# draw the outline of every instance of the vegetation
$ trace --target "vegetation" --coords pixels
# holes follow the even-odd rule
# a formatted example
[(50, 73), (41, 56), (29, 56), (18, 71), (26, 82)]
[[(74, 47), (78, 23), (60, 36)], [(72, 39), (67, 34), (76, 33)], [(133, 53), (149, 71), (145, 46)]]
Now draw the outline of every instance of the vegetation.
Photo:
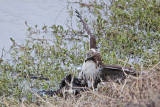
[[(60, 81), (66, 74), (71, 73), (77, 75), (78, 71), (77, 67), (81, 66), (83, 62), (85, 54), (88, 49), (88, 37), (84, 35), (85, 32), (81, 23), (77, 20), (77, 29), (72, 28), (72, 21), (68, 26), (68, 30), (59, 25), (54, 25), (50, 27), (44, 26), (39, 30), (37, 26), (31, 27), (26, 23), (28, 30), (28, 38), (24, 44), (17, 44), (16, 41), (11, 38), (13, 44), (8, 54), (12, 57), (8, 60), (4, 59), (5, 50), (2, 50), (2, 55), (0, 59), (0, 106), (9, 106), (13, 105), (18, 106), (36, 106), (40, 105), (49, 106), (88, 106), (96, 105), (102, 106), (106, 105), (111, 106), (124, 106), (127, 104), (139, 104), (139, 106), (144, 105), (157, 105), (160, 100), (160, 84), (159, 82), (160, 74), (160, 4), (155, 0), (113, 0), (109, 3), (105, 3), (105, 1), (101, 0), (87, 3), (81, 2), (69, 2), (70, 6), (79, 3), (82, 16), (84, 17), (96, 38), (97, 39), (98, 49), (101, 54), (105, 64), (117, 64), (131, 66), (138, 71), (147, 73), (138, 77), (133, 77), (129, 76), (123, 84), (117, 84), (113, 82), (107, 83), (96, 90), (83, 93), (79, 98), (71, 97), (67, 99), (60, 98), (56, 96), (52, 98), (43, 98), (36, 94), (38, 91), (47, 90), (56, 90)], [(34, 38), (34, 35), (38, 35), (41, 34), (52, 34), (53, 38), (48, 38), (45, 36), (42, 38)], [(75, 17), (74, 9), (70, 8), (71, 19)], [(33, 79), (36, 75), (40, 79)]]

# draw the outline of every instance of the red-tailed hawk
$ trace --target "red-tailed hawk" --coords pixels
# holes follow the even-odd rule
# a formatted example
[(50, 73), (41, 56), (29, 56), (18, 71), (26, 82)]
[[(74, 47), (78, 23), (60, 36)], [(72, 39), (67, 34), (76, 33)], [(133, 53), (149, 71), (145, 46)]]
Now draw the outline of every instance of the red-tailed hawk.
[(88, 87), (92, 88), (92, 87), (96, 88), (98, 83), (100, 83), (102, 81), (116, 80), (120, 80), (125, 79), (127, 74), (136, 75), (136, 71), (129, 67), (126, 67), (118, 65), (106, 65), (102, 63), (102, 61), (100, 53), (97, 52), (95, 48), (94, 50), (93, 48), (89, 50), (86, 55), (86, 58), (82, 66), (82, 70), (79, 74), (79, 79), (83, 80), (85, 84), (87, 84)]
[(79, 74), (79, 79), (80, 79), (84, 81), (84, 84), (88, 84), (86, 85), (91, 88), (92, 87), (97, 87), (97, 84), (102, 81), (101, 80), (105, 81), (112, 80), (123, 79), (127, 76), (125, 75), (128, 74), (136, 75), (136, 71), (129, 67), (125, 67), (117, 65), (106, 65), (102, 63), (102, 59), (100, 53), (97, 52), (96, 40), (94, 36), (91, 32), (88, 26), (84, 20), (83, 21), (82, 17), (76, 9), (77, 16), (80, 20), (82, 23), (84, 28), (88, 34), (89, 36), (89, 48), (90, 48), (86, 55), (86, 58), (82, 66), (82, 70)]

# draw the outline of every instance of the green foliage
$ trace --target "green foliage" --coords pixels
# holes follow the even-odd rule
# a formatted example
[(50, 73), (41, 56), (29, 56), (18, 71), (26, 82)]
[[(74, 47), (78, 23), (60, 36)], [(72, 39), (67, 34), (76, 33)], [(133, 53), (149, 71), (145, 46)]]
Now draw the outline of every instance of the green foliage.
[(149, 57), (149, 56), (144, 53), (149, 51), (151, 57), (153, 55), (152, 51), (156, 51), (156, 59), (154, 59), (153, 64), (156, 64), (160, 59), (160, 47), (160, 13), (160, 4), (153, 0), (112, 0), (111, 5), (107, 5), (104, 0), (100, 2), (102, 3), (96, 2), (90, 2), (90, 4), (84, 5), (82, 6), (84, 7), (88, 7), (86, 6), (90, 5), (90, 7), (88, 11), (88, 15), (94, 16), (98, 19), (96, 20), (89, 20), (90, 26), (92, 26), (92, 30), (97, 38), (99, 46), (100, 52), (102, 53), (104, 62), (107, 64), (117, 64), (121, 63), (123, 66), (124, 62), (118, 62), (117, 59), (123, 59), (121, 60), (131, 59), (135, 59), (132, 63), (128, 62), (131, 64), (136, 64), (140, 62), (138, 61), (142, 61), (146, 67), (149, 65), (145, 64)]
[[(62, 26), (58, 25), (54, 25), (50, 27), (46, 25), (43, 26), (42, 29), (38, 29), (38, 25), (35, 25), (32, 29), (25, 21), (30, 37), (23, 45), (18, 45), (12, 38), (13, 45), (10, 50), (11, 57), (10, 61), (5, 61), (2, 56), (0, 59), (0, 96), (13, 97), (18, 99), (26, 97), (28, 101), (33, 102), (33, 92), (30, 90), (52, 90), (56, 89), (60, 81), (65, 75), (69, 73), (73, 73), (77, 76), (77, 66), (81, 66), (84, 60), (85, 54), (88, 49), (88, 39), (78, 32), (83, 32), (83, 28), (81, 23), (77, 22), (78, 30), (72, 29), (71, 24), (66, 31)], [(104, 1), (99, 2), (90, 2), (87, 4), (80, 2), (79, 5), (83, 8), (87, 7), (88, 11), (87, 15), (95, 16), (95, 20), (90, 20), (90, 17), (85, 17), (82, 13), (83, 19), (84, 17), (97, 39), (98, 49), (102, 56), (103, 62), (106, 64), (118, 64), (132, 66), (137, 70), (141, 69), (140, 68), (142, 62), (146, 69), (156, 64), (160, 61), (160, 6), (156, 1), (152, 0), (113, 0), (111, 5), (107, 5)], [(53, 39), (47, 39), (47, 37), (39, 38), (33, 38), (33, 35), (44, 33), (48, 31), (52, 32)], [(43, 77), (49, 78), (49, 81), (43, 80), (37, 80), (31, 79), (32, 76)]]

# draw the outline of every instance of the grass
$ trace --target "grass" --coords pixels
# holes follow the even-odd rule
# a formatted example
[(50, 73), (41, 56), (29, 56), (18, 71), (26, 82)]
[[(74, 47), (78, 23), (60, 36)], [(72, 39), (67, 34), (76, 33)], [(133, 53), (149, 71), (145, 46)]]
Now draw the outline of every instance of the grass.
[(24, 100), (23, 100), (19, 102), (15, 102), (12, 98), (12, 100), (4, 99), (7, 97), (1, 97), (1, 102), (2, 100), (4, 104), (9, 106), (13, 105), (22, 106), (44, 106), (48, 107), (53, 106), (61, 106), (70, 107), (79, 106), (77, 107), (86, 106), (84, 107), (93, 106), (100, 106), (98, 107), (105, 106), (131, 106), (141, 106), (145, 107), (148, 106), (155, 107), (153, 106), (158, 107), (160, 102), (160, 91), (159, 89), (160, 85), (159, 81), (160, 81), (159, 75), (160, 77), (160, 66), (159, 68), (160, 63), (154, 66), (154, 67), (147, 70), (146, 74), (142, 75), (138, 77), (128, 76), (126, 80), (122, 83), (118, 84), (113, 81), (99, 84), (97, 89), (93, 91), (94, 90), (84, 92), (79, 96), (72, 96), (72, 95), (66, 99), (65, 98), (61, 98), (56, 96), (47, 98), (41, 97), (35, 93), (33, 92), (36, 97), (37, 97), (37, 101), (34, 103), (29, 103), (28, 101)]
[[(40, 30), (38, 26), (39, 25), (29, 26), (26, 21), (26, 25), (28, 28), (28, 38), (24, 44), (18, 44), (12, 37), (11, 40), (13, 43), (8, 53), (10, 55), (10, 59), (5, 58), (6, 52), (4, 48), (2, 51), (2, 55), (0, 58), (0, 105), (3, 106), (107, 106), (155, 106), (160, 103), (160, 85), (159, 81), (160, 75), (160, 37), (159, 4), (153, 0), (151, 1), (147, 0), (143, 1), (135, 0), (123, 0), (114, 1), (108, 6), (104, 1), (98, 2), (90, 2), (87, 4), (83, 2), (75, 2), (71, 4), (77, 3), (81, 6), (80, 10), (83, 17), (87, 22), (92, 31), (96, 37), (98, 46), (98, 51), (101, 53), (104, 64), (117, 64), (130, 66), (140, 72), (146, 72), (145, 74), (137, 77), (128, 76), (128, 77), (123, 83), (119, 84), (115, 83), (114, 81), (100, 84), (98, 89), (85, 92), (79, 96), (71, 96), (66, 99), (55, 96), (53, 97), (44, 97), (37, 95), (37, 91), (48, 90), (57, 90), (59, 83), (66, 74), (71, 73), (77, 75), (78, 71), (77, 67), (81, 67), (84, 60), (85, 54), (88, 49), (88, 38), (84, 34), (83, 25), (77, 20), (77, 26), (78, 30), (75, 30), (72, 26), (72, 22), (69, 22), (68, 29), (63, 29), (63, 27), (59, 25), (54, 25), (50, 27), (45, 25)], [(50, 80), (38, 79), (32, 79), (33, 76), (48, 78)], [(70, 9), (71, 18), (75, 18), (74, 10)], [(40, 38), (36, 38), (33, 36), (38, 34), (46, 35)], [(47, 38), (47, 34), (52, 34), (52, 38)], [(87, 11), (83, 11), (84, 7)]]

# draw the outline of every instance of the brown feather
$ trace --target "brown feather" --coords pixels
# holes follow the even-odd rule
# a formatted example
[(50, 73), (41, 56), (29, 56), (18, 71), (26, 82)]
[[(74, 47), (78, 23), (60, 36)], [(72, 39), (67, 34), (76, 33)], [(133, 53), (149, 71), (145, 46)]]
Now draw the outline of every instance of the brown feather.
[(83, 25), (83, 26), (87, 33), (90, 37), (90, 44), (89, 42), (90, 46), (90, 49), (95, 48), (93, 49), (97, 49), (96, 42), (96, 40), (94, 36), (90, 30), (87, 24), (83, 19), (79, 12), (76, 10), (75, 11), (77, 14), (78, 19), (79, 18)]
[(129, 67), (125, 67), (118, 65), (108, 65), (102, 64), (100, 76), (101, 79), (105, 81), (108, 81), (108, 79), (114, 80), (119, 79), (125, 79), (126, 78), (126, 74), (128, 74), (136, 76), (137, 74), (137, 72), (133, 69)]

